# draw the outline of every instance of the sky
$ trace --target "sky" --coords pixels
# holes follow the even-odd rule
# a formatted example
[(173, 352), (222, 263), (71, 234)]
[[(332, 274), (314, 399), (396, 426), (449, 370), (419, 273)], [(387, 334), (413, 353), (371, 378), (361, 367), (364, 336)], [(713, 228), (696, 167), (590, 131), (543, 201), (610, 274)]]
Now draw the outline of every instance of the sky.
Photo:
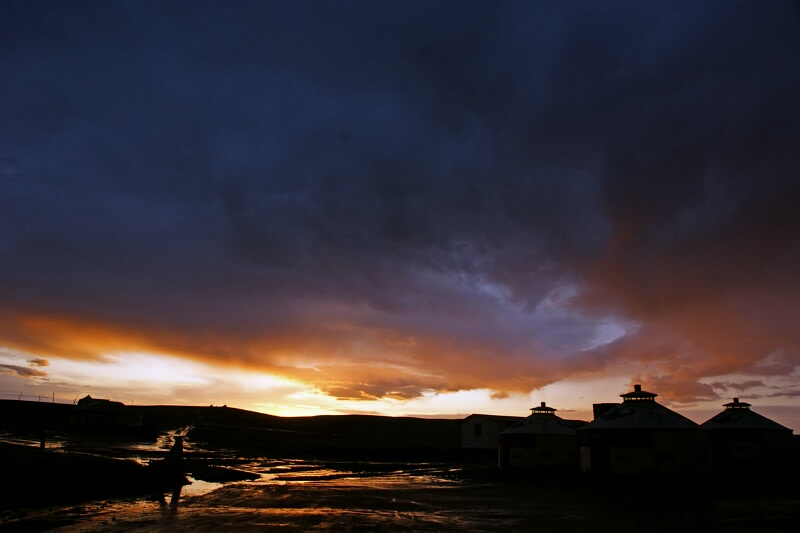
[(800, 40), (800, 2), (792, 1), (363, 1), (155, 1), (75, 2), (10, 0), (0, 7), (0, 397), (71, 401), (86, 394), (137, 404), (222, 404), (283, 415), (350, 413), (454, 417), (476, 412), (523, 416), (542, 400), (573, 417), (591, 417), (591, 403), (615, 401), (638, 382), (676, 410), (701, 422), (736, 395), (783, 424), (800, 431)]

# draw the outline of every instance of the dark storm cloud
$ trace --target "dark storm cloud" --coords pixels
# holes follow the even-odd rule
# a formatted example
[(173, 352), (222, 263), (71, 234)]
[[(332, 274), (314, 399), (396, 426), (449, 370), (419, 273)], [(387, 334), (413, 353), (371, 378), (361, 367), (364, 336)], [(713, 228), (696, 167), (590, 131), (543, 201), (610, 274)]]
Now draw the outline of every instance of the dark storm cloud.
[[(662, 6), (636, 2), (489, 2), (267, 2), (5, 3), (0, 18), (0, 254), (0, 288), (5, 342), (51, 354), (59, 348), (85, 357), (87, 348), (56, 342), (43, 325), (65, 321), (60, 335), (92, 336), (95, 323), (147, 347), (272, 367), (292, 367), (291, 359), (401, 362), (409, 374), (363, 376), (348, 382), (332, 371), (324, 388), (347, 397), (416, 396), (424, 387), (442, 390), (490, 385), (502, 390), (531, 388), (577, 373), (592, 373), (620, 359), (641, 362), (640, 374), (655, 377), (674, 360), (690, 367), (677, 381), (755, 368), (769, 356), (791, 371), (798, 362), (797, 312), (798, 214), (800, 159), (800, 20), (792, 3), (696, 2)], [(616, 319), (644, 324), (620, 344), (591, 349), (599, 327)], [(642, 352), (654, 330), (661, 341), (651, 358)], [(714, 391), (687, 391), (692, 399)], [(436, 378), (413, 377), (424, 370)]]

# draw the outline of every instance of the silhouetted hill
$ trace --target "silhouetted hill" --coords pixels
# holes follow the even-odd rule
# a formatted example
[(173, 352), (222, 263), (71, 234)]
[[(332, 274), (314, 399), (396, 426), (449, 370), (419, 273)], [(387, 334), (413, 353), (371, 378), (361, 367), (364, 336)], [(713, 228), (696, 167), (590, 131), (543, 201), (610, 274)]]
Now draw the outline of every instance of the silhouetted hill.
[(69, 430), (71, 416), (75, 409), (75, 405), (44, 402), (37, 402), (10, 400), (0, 400), (0, 430), (20, 430), (36, 432), (43, 430)]
[(275, 420), (281, 417), (229, 407), (153, 405), (151, 406), (131, 406), (130, 410), (142, 416), (144, 425), (149, 428), (176, 428), (184, 426), (203, 424), (237, 426), (258, 426), (276, 424)]
[[(214, 407), (158, 405), (124, 406), (123, 411), (127, 414), (141, 419), (143, 431), (155, 431), (173, 429), (196, 424), (203, 424), (237, 426), (271, 426), (279, 423), (274, 421), (280, 417), (228, 407)], [(0, 400), (0, 430), (12, 430), (39, 431), (43, 429), (54, 431), (68, 431), (74, 429), (74, 415), (80, 410), (76, 405), (45, 402), (38, 402), (11, 400)]]
[(204, 419), (190, 430), (189, 437), (213, 447), (235, 448), (249, 453), (291, 455), (355, 456), (375, 458), (418, 457), (422, 455), (439, 458), (450, 457), (460, 448), (460, 421), (448, 419), (425, 419), (409, 417), (390, 417), (367, 415), (324, 415), (308, 417), (243, 417), (238, 414), (231, 416), (213, 412), (214, 417)]
[(6, 400), (0, 402), (0, 430), (37, 432), (46, 431), (76, 432), (85, 431), (109, 432), (118, 435), (151, 436), (156, 433), (190, 426), (188, 438), (212, 448), (234, 448), (246, 453), (261, 455), (277, 454), (286, 455), (319, 455), (388, 457), (429, 455), (439, 457), (450, 457), (460, 449), (460, 420), (368, 415), (325, 415), (298, 417), (281, 417), (229, 407), (152, 405), (148, 406), (127, 406), (113, 410), (108, 416), (119, 416), (122, 411), (126, 420), (135, 419), (142, 423), (134, 428), (102, 423), (103, 411), (97, 414), (96, 426), (70, 424), (80, 409), (73, 405)]

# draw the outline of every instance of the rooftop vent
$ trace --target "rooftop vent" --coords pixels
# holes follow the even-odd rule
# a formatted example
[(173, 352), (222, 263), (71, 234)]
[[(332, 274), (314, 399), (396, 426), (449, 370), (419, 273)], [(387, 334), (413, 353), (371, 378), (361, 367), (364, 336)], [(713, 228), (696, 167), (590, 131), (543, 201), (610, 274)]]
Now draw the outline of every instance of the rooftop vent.
[(552, 414), (557, 410), (553, 408), (546, 406), (546, 402), (541, 402), (541, 405), (530, 409), (534, 415)]
[(659, 394), (649, 392), (647, 391), (643, 391), (640, 384), (634, 384), (634, 391), (619, 395), (623, 398), (623, 402), (636, 401), (654, 401), (656, 396)]
[(732, 409), (750, 409), (751, 404), (744, 402), (740, 402), (739, 398), (735, 397), (732, 402), (724, 404), (725, 410)]

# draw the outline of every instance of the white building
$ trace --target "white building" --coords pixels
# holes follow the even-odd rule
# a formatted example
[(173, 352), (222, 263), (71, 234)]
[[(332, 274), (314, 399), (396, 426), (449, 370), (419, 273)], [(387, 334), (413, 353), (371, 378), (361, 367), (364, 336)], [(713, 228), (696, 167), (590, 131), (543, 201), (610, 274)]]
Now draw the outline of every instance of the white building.
[(497, 449), (498, 445), (498, 435), (515, 423), (521, 420), (524, 417), (498, 415), (476, 414), (471, 414), (462, 421), (461, 432), (461, 436), (462, 448), (477, 449)]

